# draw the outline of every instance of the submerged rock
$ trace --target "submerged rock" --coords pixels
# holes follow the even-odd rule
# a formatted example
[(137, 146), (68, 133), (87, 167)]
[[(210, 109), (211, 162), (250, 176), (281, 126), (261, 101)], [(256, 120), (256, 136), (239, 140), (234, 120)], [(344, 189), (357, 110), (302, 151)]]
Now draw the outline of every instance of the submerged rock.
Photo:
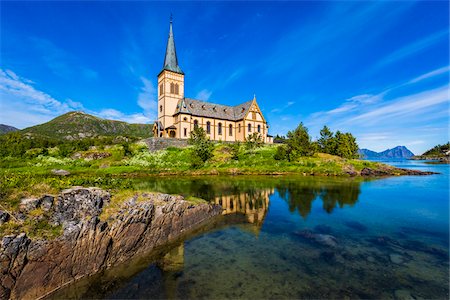
[(348, 221), (344, 223), (347, 227), (354, 229), (354, 230), (362, 232), (367, 231), (367, 227), (364, 225), (356, 221)]
[(99, 220), (104, 206), (109, 203), (110, 196), (108, 192), (97, 188), (87, 188), (78, 187), (62, 191), (58, 197), (46, 196), (38, 200), (48, 209), (49, 221), (62, 226), (64, 234), (53, 240), (31, 240), (24, 234), (5, 236), (1, 239), (0, 250), (0, 299), (25, 299), (38, 298), (69, 282), (95, 273), (128, 260), (134, 256), (147, 253), (156, 247), (161, 246), (176, 239), (198, 224), (212, 217), (221, 215), (222, 209), (219, 205), (199, 204), (194, 206), (179, 196), (160, 194), (147, 194), (144, 201), (128, 201), (109, 217), (107, 222)]
[(331, 248), (337, 247), (338, 243), (336, 238), (334, 236), (326, 234), (314, 233), (310, 230), (302, 230), (304, 231), (295, 232), (295, 234), (306, 239), (311, 240), (317, 243), (328, 247), (333, 247)]
[(412, 296), (410, 291), (409, 290), (399, 289), (400, 290), (395, 290), (394, 294), (395, 298), (395, 299), (402, 300), (407, 300), (416, 299), (416, 298)]
[(402, 264), (405, 260), (400, 254), (392, 253), (394, 254), (390, 254), (389, 257), (391, 262), (397, 264)]

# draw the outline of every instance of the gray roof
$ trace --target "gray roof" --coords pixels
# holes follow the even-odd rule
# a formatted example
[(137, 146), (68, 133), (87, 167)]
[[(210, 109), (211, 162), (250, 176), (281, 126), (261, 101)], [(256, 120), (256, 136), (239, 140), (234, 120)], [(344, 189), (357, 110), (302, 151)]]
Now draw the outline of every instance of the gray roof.
[(242, 120), (246, 115), (251, 106), (253, 100), (248, 101), (244, 103), (234, 106), (221, 105), (194, 99), (188, 98), (183, 99), (179, 100), (175, 113), (176, 114), (182, 113), (189, 114), (195, 116), (212, 118), (235, 121)]
[(171, 19), (170, 24), (169, 35), (167, 44), (165, 57), (163, 66), (163, 70), (167, 70), (181, 74), (184, 74), (178, 64), (175, 45), (173, 34), (172, 25), (172, 21)]

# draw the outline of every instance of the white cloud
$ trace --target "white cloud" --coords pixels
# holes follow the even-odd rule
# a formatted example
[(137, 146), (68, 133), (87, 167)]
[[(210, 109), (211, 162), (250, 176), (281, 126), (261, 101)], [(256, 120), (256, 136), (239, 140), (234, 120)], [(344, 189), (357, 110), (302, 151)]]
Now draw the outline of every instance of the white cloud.
[(152, 82), (152, 81), (144, 77), (140, 77), (141, 81), (143, 85), (140, 89), (138, 96), (137, 104), (144, 110), (144, 114), (147, 118), (146, 123), (149, 121), (154, 121), (157, 117), (157, 91)]
[(206, 89), (204, 89), (197, 93), (197, 95), (195, 97), (196, 99), (204, 101), (208, 101), (210, 97), (212, 94), (212, 92)]
[(149, 123), (155, 115), (156, 105), (156, 92), (151, 82), (142, 77), (143, 86), (138, 96), (138, 104), (144, 109), (144, 113), (138, 113), (126, 114), (115, 109), (107, 108), (97, 111), (87, 110), (82, 103), (68, 99), (64, 101), (59, 100), (44, 92), (36, 88), (34, 83), (30, 80), (20, 77), (12, 71), (0, 69), (0, 122), (9, 125), (19, 128), (24, 128), (46, 122), (64, 113), (75, 110), (82, 110), (88, 113), (99, 117), (123, 121), (131, 123)]
[(445, 73), (448, 73), (450, 69), (450, 66), (446, 66), (441, 68), (440, 68), (427, 73), (417, 77), (407, 82), (407, 84), (411, 84), (419, 82)]

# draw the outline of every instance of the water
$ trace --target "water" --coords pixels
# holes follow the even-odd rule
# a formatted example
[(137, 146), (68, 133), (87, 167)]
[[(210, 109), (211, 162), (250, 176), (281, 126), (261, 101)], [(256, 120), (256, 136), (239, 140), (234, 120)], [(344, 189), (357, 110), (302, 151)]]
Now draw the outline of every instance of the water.
[(439, 172), (443, 174), (428, 176), (406, 176), (372, 180), (313, 177), (246, 177), (170, 178), (148, 179), (137, 182), (137, 186), (164, 192), (198, 196), (220, 204), (226, 208), (224, 217), (215, 224), (153, 256), (141, 259), (81, 281), (55, 294), (54, 298), (181, 298), (185, 299), (268, 298), (372, 298), (395, 299), (417, 298), (449, 299), (449, 165), (430, 165), (420, 161), (398, 161), (391, 163), (397, 166)]

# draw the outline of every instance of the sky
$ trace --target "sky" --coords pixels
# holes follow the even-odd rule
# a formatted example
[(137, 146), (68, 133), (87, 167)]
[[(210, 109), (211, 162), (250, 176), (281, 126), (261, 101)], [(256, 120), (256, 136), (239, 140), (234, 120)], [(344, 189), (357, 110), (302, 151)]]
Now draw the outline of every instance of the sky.
[(270, 127), (270, 135), (284, 135), (303, 121), (314, 140), (325, 124), (334, 131), (352, 132), (360, 147), (380, 151), (403, 144), (419, 155), (436, 144), (446, 143), (449, 139), (449, 5), (447, 1), (363, 1), (221, 2), (166, 2), (127, 1), (67, 2), (59, 1), (10, 2), (2, 1), (0, 27), (0, 123), (23, 128), (46, 122), (59, 115), (74, 110), (83, 111), (100, 117), (137, 123), (152, 123), (157, 117), (156, 82), (163, 63), (171, 13), (179, 65), (185, 74), (185, 96), (226, 105), (236, 105), (252, 99), (254, 95)]

